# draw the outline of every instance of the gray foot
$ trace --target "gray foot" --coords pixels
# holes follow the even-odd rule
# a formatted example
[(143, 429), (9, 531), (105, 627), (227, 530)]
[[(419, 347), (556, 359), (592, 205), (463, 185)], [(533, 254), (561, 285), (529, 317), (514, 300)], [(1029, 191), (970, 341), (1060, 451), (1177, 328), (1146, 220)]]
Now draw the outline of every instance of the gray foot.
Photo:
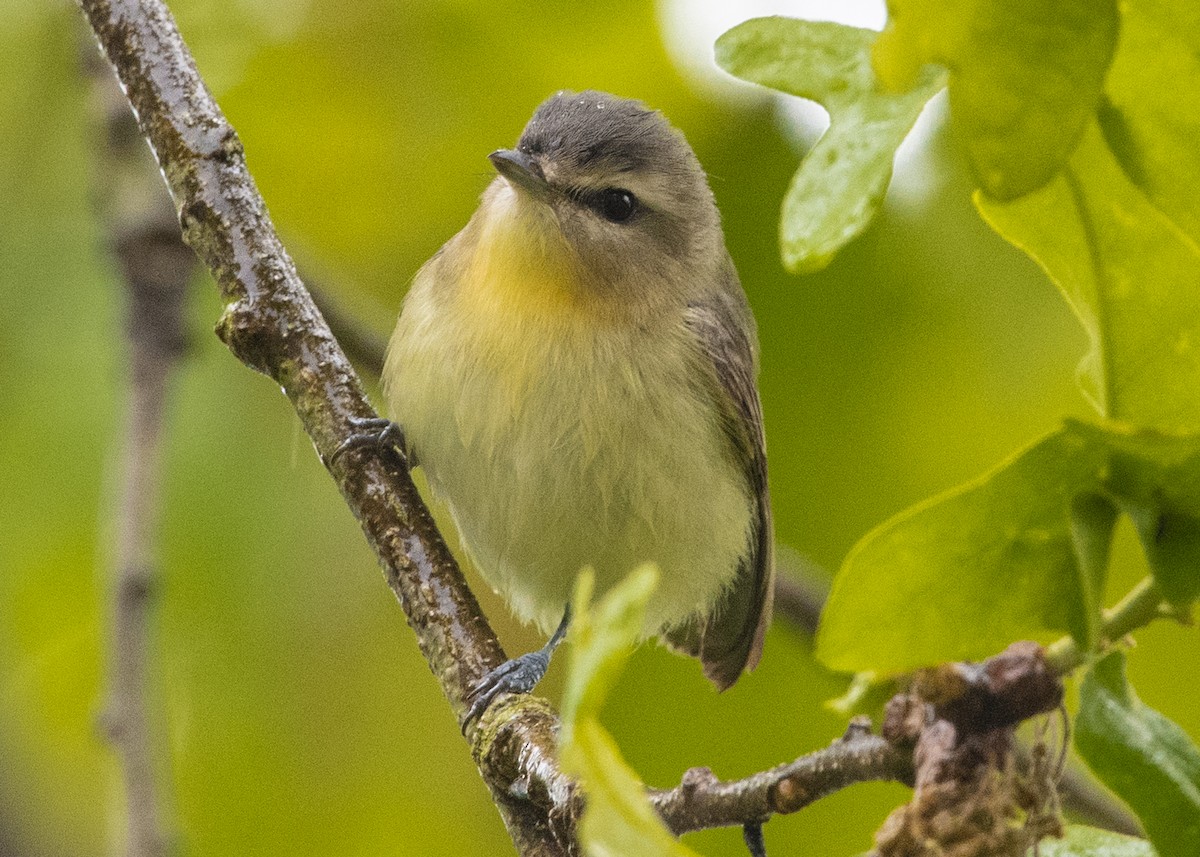
[(522, 694), (530, 692), (545, 675), (554, 651), (564, 637), (570, 621), (570, 608), (568, 604), (559, 626), (544, 647), (538, 650), (507, 661), (486, 674), (475, 683), (468, 694), (467, 699), (471, 704), (463, 724), (464, 731), (471, 722), (481, 716), (494, 699), (502, 693)]

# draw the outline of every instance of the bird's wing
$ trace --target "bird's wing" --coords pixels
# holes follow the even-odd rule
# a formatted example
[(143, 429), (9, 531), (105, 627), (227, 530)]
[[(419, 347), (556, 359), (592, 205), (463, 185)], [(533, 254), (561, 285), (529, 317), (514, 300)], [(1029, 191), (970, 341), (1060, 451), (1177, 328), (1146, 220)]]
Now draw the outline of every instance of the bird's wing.
[(711, 371), (712, 388), (733, 459), (744, 474), (754, 513), (747, 551), (740, 559), (736, 578), (707, 617), (692, 620), (665, 633), (668, 643), (700, 659), (706, 676), (722, 691), (733, 684), (743, 671), (757, 666), (772, 613), (774, 575), (773, 538), (762, 413), (756, 382), (757, 368), (752, 318), (731, 265), (731, 286), (708, 299), (688, 305), (684, 319)]

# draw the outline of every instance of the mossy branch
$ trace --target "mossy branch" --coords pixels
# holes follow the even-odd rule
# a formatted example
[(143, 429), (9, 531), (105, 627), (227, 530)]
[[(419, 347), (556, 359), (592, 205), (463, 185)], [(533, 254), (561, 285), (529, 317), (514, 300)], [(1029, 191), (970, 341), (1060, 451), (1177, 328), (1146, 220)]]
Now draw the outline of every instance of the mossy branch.
[[(79, 0), (83, 10), (121, 82), (176, 202), (184, 238), (218, 283), (226, 305), (216, 332), (243, 363), (271, 377), (285, 391), (324, 462), (352, 432), (351, 419), (376, 416), (356, 375), (305, 288), (271, 222), (264, 203), (247, 169), (241, 143), (205, 86), (168, 10), (160, 0)], [(474, 681), (506, 658), (399, 457), (366, 451), (346, 455), (330, 466), (330, 472), (380, 560), (388, 584), (399, 599), (420, 646), (461, 724), (466, 708), (464, 697)], [(520, 853), (528, 855), (567, 854), (573, 839), (574, 816), (568, 811), (572, 786), (554, 763), (556, 718), (547, 705), (524, 699), (521, 705), (505, 706), (470, 733), (473, 755)]]

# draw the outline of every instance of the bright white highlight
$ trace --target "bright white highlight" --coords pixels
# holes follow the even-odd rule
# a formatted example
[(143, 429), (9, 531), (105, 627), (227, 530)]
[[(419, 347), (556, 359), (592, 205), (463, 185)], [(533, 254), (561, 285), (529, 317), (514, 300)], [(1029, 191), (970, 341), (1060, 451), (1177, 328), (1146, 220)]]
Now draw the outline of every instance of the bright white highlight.
[(657, 13), (666, 48), (675, 63), (691, 81), (710, 94), (726, 98), (745, 98), (748, 85), (735, 80), (718, 68), (713, 59), (713, 44), (722, 33), (748, 19), (773, 15), (827, 21), (880, 30), (886, 21), (885, 0), (741, 0), (737, 3), (726, 0), (658, 0)]

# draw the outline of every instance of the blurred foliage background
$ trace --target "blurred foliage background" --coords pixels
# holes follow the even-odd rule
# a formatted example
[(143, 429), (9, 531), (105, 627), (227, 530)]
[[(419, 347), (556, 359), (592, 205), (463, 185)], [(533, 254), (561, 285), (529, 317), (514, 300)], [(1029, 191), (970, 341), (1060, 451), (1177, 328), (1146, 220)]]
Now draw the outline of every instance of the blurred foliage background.
[[(988, 231), (968, 204), (971, 184), (936, 101), (921, 144), (908, 148), (883, 217), (823, 273), (796, 279), (781, 270), (776, 243), (778, 204), (810, 130), (789, 129), (795, 115), (754, 89), (695, 77), (712, 44), (665, 44), (682, 20), (734, 4), (632, 0), (532, 2), (269, 0), (173, 0), (171, 5), (206, 77), (239, 134), (277, 225), (302, 268), (373, 329), (388, 332), (410, 276), (468, 218), (492, 173), (484, 155), (514, 141), (535, 105), (556, 88), (598, 88), (646, 100), (685, 132), (711, 176), (729, 242), (761, 327), (763, 392), (779, 540), (832, 572), (860, 535), (895, 511), (980, 473), (1070, 415), (1088, 415), (1073, 378), (1085, 339), (1062, 299), (1035, 266)], [(191, 854), (508, 854), (511, 847), (437, 688), (358, 530), (277, 389), (236, 362), (210, 332), (220, 307), (212, 284), (198, 279), (190, 307), (193, 347), (173, 388), (153, 672), (179, 842)], [(95, 855), (112, 849), (121, 809), (115, 766), (94, 725), (102, 689), (105, 584), (116, 432), (123, 393), (123, 292), (93, 209), (95, 128), (86, 111), (80, 51), (93, 49), (74, 6), (61, 0), (9, 0), (0, 6), (0, 582), (0, 855)], [(807, 639), (777, 624), (760, 670), (718, 698), (693, 664), (648, 645), (637, 653), (605, 715), (626, 756), (651, 785), (672, 786), (689, 765), (709, 765), (723, 779), (748, 774), (828, 743), (845, 725), (821, 704), (846, 686), (812, 661)], [(905, 789), (863, 784), (766, 828), (772, 856), (856, 854)], [(1200, 739), (1200, 689), (1179, 677), (1180, 665), (1200, 662), (1198, 635), (1167, 625), (1142, 631), (1129, 674), (1143, 698)], [(487, 592), (483, 602), (510, 652), (540, 643)], [(1128, 532), (1119, 541), (1111, 586), (1115, 596), (1145, 572)], [(710, 831), (688, 841), (708, 855), (745, 853), (737, 831)], [(562, 664), (556, 665), (542, 691), (558, 698)], [(822, 4), (793, 3), (797, 15)]]

